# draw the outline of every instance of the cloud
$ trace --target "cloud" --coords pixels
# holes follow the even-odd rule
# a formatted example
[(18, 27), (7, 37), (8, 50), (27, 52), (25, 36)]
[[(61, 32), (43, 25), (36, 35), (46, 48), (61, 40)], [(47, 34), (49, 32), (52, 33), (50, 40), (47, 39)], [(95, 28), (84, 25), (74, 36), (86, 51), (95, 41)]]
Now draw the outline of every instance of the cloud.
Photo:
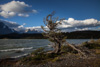
[(62, 21), (62, 25), (60, 25), (58, 26), (65, 27), (80, 27), (91, 26), (89, 27), (93, 26), (92, 27), (100, 25), (100, 21), (97, 20), (92, 18), (92, 19), (79, 20), (75, 20), (74, 18), (69, 18), (68, 20), (64, 20)]
[[(100, 24), (100, 21), (97, 20), (92, 18), (90, 19), (80, 20), (76, 20), (73, 18), (68, 18), (68, 20), (63, 20), (61, 25), (60, 23), (58, 26), (59, 30), (60, 28), (62, 32), (66, 32), (79, 31), (92, 30), (100, 30), (100, 26), (99, 28)], [(25, 29), (31, 29), (31, 30), (35, 29), (36, 30), (43, 31), (41, 28), (41, 26), (36, 26), (32, 27), (28, 27)], [(44, 26), (45, 29), (48, 30), (47, 26)]]
[(12, 17), (16, 15), (16, 13), (12, 12), (8, 12), (2, 11), (1, 13), (0, 11), (0, 15), (6, 18)]
[(34, 26), (32, 27), (26, 27), (26, 29), (34, 30), (41, 31), (42, 31), (41, 26)]
[[(100, 30), (100, 21), (97, 20), (92, 18), (92, 19), (78, 20), (73, 19), (75, 18), (68, 18), (68, 20), (64, 20), (63, 19), (62, 24), (58, 25), (58, 28), (61, 29), (62, 32), (67, 32), (78, 31), (91, 30)], [(28, 30), (30, 29), (32, 31), (36, 30), (39, 31), (43, 31), (41, 28), (41, 26), (25, 27), (26, 23), (24, 23), (21, 25), (17, 24), (19, 23), (8, 21), (0, 20), (1, 21), (7, 25), (9, 27), (19, 32), (24, 33)], [(44, 26), (45, 29), (48, 30), (47, 26)]]
[(25, 2), (16, 1), (12, 1), (5, 4), (1, 5), (0, 6), (0, 15), (5, 18), (14, 17), (12, 16), (17, 16), (28, 17), (29, 15), (29, 13), (37, 13), (37, 10), (31, 9), (31, 6), (27, 4), (25, 4)]
[(18, 14), (18, 16), (26, 17), (30, 17), (29, 16), (28, 14)]
[(24, 28), (24, 25), (26, 25), (26, 23), (22, 23), (24, 24), (17, 27), (20, 28)]
[(100, 21), (97, 20), (92, 18), (90, 19), (80, 20), (76, 20), (73, 18), (68, 18), (68, 20), (63, 20), (61, 25), (58, 25), (58, 28), (63, 29), (61, 30), (68, 32), (66, 31), (70, 31), (83, 30), (92, 30), (92, 29), (97, 27), (100, 26)]

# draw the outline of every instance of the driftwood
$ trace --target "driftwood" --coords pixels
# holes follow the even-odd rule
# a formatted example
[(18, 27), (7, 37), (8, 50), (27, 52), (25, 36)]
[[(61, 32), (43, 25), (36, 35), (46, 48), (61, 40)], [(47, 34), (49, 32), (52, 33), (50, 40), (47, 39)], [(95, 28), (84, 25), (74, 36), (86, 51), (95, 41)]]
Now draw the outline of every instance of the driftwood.
[(83, 47), (78, 47), (77, 49), (74, 45), (70, 44), (67, 42), (66, 43), (67, 45), (73, 49), (77, 51), (81, 58), (88, 58), (90, 56), (88, 55), (95, 57), (95, 54), (85, 47), (81, 46)]
[(66, 43), (67, 45), (71, 47), (71, 48), (75, 50), (81, 55), (85, 58), (87, 57), (84, 52), (83, 52), (79, 49), (75, 48), (75, 46), (70, 44), (67, 42)]

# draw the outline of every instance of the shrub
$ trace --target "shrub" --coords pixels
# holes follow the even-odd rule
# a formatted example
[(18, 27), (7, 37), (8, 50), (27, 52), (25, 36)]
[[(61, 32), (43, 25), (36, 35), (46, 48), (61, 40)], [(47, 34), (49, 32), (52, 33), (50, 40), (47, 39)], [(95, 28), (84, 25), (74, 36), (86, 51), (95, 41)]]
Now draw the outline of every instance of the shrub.
[(56, 55), (58, 54), (51, 53), (53, 54), (47, 54), (42, 53), (35, 55), (33, 58), (33, 60), (37, 60), (35, 61), (40, 60), (40, 61), (43, 60), (52, 59), (58, 56)]
[(61, 52), (68, 53), (79, 53), (77, 51), (66, 45), (63, 45), (61, 48)]
[[(37, 50), (33, 51), (29, 57), (26, 57), (22, 59), (22, 62), (26, 64), (35, 64), (44, 63), (50, 61), (51, 61), (56, 57), (60, 55), (53, 53), (46, 53), (44, 50), (44, 48), (38, 48)], [(33, 56), (32, 57), (32, 55), (33, 55)]]
[(98, 40), (94, 41), (96, 40), (90, 40), (89, 42), (85, 42), (81, 45), (90, 49), (100, 49), (100, 39)]
[(59, 57), (55, 57), (52, 61), (53, 62), (59, 61)]
[(36, 55), (40, 54), (45, 52), (43, 47), (41, 47), (37, 49), (32, 52), (31, 54)]

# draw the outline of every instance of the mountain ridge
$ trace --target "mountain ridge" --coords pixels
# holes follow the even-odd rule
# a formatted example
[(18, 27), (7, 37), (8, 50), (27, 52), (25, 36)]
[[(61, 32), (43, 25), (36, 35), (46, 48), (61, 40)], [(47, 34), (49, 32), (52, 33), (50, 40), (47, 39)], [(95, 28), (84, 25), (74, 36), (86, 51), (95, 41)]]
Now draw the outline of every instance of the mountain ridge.
[(10, 28), (2, 22), (0, 20), (0, 35), (5, 34), (9, 34), (17, 32), (15, 30)]

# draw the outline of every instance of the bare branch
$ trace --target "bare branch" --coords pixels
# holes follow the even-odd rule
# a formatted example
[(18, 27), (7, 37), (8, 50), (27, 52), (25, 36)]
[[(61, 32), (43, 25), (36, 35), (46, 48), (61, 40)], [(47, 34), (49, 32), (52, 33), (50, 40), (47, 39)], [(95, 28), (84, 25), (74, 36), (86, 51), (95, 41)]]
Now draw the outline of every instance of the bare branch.
[(72, 45), (67, 42), (65, 43), (72, 48), (77, 51), (85, 58), (87, 57), (84, 52), (83, 52), (80, 50), (76, 48)]
[(44, 17), (43, 21), (45, 25), (47, 25), (47, 21), (46, 23), (45, 19)]
[(49, 31), (45, 30), (43, 26), (40, 27), (42, 28), (44, 32), (48, 32)]

